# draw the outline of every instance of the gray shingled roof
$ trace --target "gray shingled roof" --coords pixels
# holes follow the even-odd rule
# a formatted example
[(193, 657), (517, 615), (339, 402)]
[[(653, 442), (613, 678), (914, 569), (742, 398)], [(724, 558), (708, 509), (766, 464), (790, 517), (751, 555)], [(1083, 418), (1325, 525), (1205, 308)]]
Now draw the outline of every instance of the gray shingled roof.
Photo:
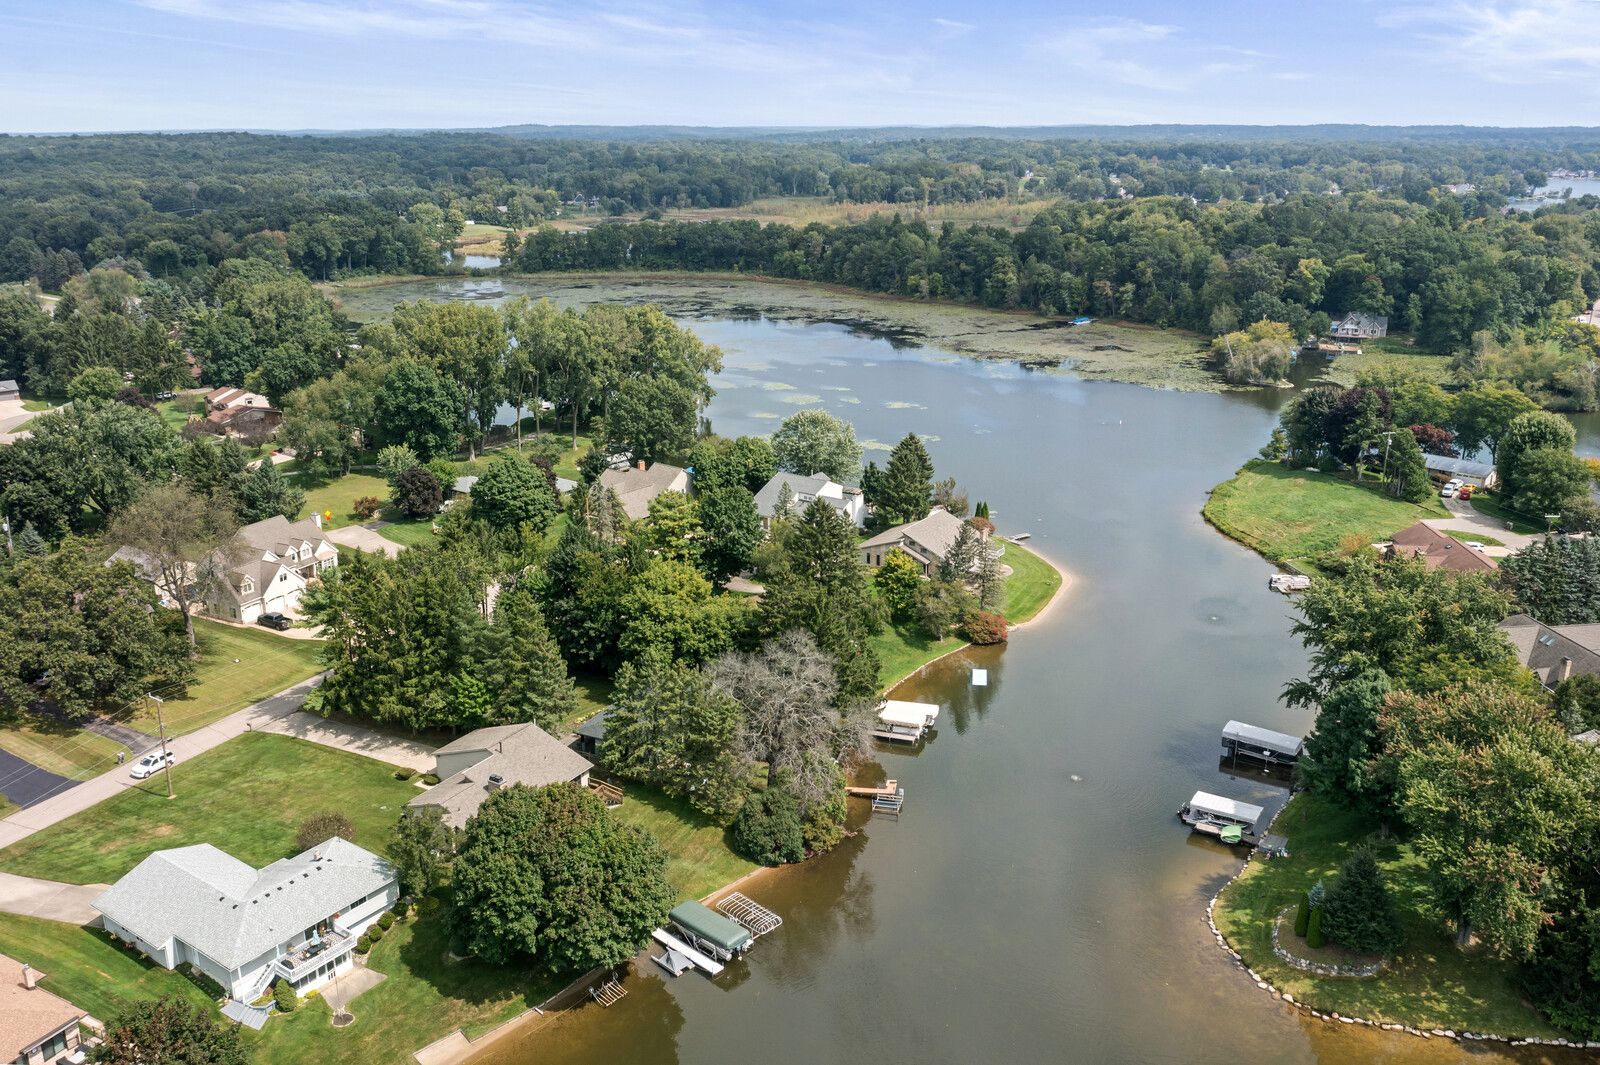
[[(533, 723), (478, 729), (437, 750), (436, 755), (483, 751), (484, 756), (466, 769), (450, 776), (406, 803), (409, 808), (436, 806), (443, 810), (445, 823), (461, 828), (478, 810), (494, 786), (526, 785), (533, 788), (580, 778), (592, 768), (592, 764)], [(498, 776), (498, 784), (491, 784), (490, 776)]]
[(758, 513), (762, 518), (771, 519), (775, 514), (783, 485), (788, 484), (794, 497), (794, 511), (797, 516), (816, 498), (821, 498), (836, 510), (843, 512), (852, 496), (859, 493), (859, 489), (848, 488), (838, 485), (824, 474), (802, 475), (779, 471), (754, 495)]
[(631, 466), (619, 469), (607, 469), (600, 474), (599, 482), (616, 494), (628, 519), (640, 520), (647, 516), (650, 502), (664, 491), (688, 489), (687, 470), (665, 463), (655, 463), (643, 471)]
[(1426, 468), (1433, 471), (1465, 477), (1485, 479), (1495, 472), (1495, 465), (1459, 458), (1447, 457), (1425, 452), (1424, 457)]
[(942, 561), (957, 539), (964, 521), (941, 508), (934, 508), (926, 517), (915, 522), (893, 527), (861, 543), (860, 548), (899, 546), (904, 540), (921, 549), (920, 553), (935, 561)]
[(208, 843), (154, 852), (93, 902), (95, 909), (156, 948), (176, 937), (226, 969), (236, 969), (394, 881), (396, 875), (387, 861), (337, 836), (297, 856), (276, 862), (259, 871)]
[(1587, 674), (1600, 675), (1600, 624), (1546, 626), (1527, 614), (1514, 614), (1507, 618), (1499, 626), (1513, 645), (1522, 664), (1531, 670), (1545, 687), (1555, 687), (1560, 681), (1565, 659), (1571, 661), (1571, 675)]

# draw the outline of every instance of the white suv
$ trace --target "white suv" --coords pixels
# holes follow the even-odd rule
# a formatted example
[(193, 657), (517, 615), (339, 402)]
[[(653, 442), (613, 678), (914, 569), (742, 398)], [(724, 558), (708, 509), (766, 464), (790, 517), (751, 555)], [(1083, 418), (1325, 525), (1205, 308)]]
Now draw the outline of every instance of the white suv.
[[(140, 780), (145, 779), (160, 771), (163, 767), (163, 758), (161, 750), (156, 750), (147, 754), (136, 762), (131, 769), (131, 777)], [(169, 766), (175, 763), (176, 758), (174, 753), (169, 748), (165, 755), (165, 764)]]

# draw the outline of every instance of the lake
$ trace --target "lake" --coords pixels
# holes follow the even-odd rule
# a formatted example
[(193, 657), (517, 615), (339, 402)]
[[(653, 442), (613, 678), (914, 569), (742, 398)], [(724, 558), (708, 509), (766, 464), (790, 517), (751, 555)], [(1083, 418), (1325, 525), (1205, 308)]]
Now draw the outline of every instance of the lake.
[(1600, 195), (1600, 179), (1565, 178), (1553, 180), (1547, 185), (1535, 190), (1530, 198), (1510, 200), (1510, 206), (1518, 210), (1529, 211), (1561, 201), (1558, 199), (1545, 198), (1550, 194), (1560, 197), (1563, 191), (1570, 190), (1571, 198), (1576, 199), (1585, 195)]
[[(1550, 1060), (1309, 1021), (1257, 989), (1218, 949), (1204, 922), (1205, 903), (1240, 866), (1231, 850), (1186, 832), (1173, 813), (1200, 788), (1276, 808), (1286, 793), (1219, 765), (1219, 731), (1230, 717), (1301, 734), (1312, 719), (1277, 702), (1282, 683), (1305, 667), (1304, 651), (1289, 634), (1289, 602), (1265, 587), (1272, 566), (1213, 531), (1199, 516), (1206, 494), (1265, 442), (1286, 392), (1185, 393), (1088, 380), (881, 338), (838, 324), (685, 316), (684, 321), (727, 355), (707, 416), (719, 434), (770, 433), (784, 415), (815, 405), (851, 420), (877, 460), (907, 431), (925, 434), (940, 476), (955, 476), (975, 501), (987, 500), (1001, 533), (1031, 533), (1029, 544), (1070, 571), (1074, 582), (1051, 611), (999, 649), (972, 650), (931, 665), (895, 694), (943, 705), (937, 736), (921, 751), (883, 751), (881, 764), (907, 791), (903, 817), (870, 819), (854, 800), (855, 836), (823, 858), (759, 877), (743, 890), (784, 917), (785, 924), (715, 982), (691, 974), (672, 981), (647, 961), (627, 982), (628, 996), (609, 1010), (590, 1005), (530, 1025), (475, 1059), (483, 1065), (619, 1062), (642, 1065), (759, 1059), (774, 1065), (844, 1062), (1019, 1063), (1445, 1062)], [(970, 685), (973, 666), (989, 669), (988, 687)]]

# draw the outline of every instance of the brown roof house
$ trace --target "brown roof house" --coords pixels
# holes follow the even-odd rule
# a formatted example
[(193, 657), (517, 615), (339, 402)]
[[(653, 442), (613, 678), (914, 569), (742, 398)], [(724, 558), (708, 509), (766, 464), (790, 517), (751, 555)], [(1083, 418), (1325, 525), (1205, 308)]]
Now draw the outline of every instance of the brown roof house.
[(80, 1048), (80, 1025), (90, 1020), (83, 1010), (38, 985), (44, 975), (25, 963), (0, 954), (0, 1061), (22, 1065), (54, 1065), (76, 1055)]
[(264, 438), (276, 431), (282, 420), (282, 412), (272, 406), (266, 397), (237, 388), (224, 387), (212, 390), (205, 397), (208, 412), (204, 420), (211, 429), (219, 433)]
[(1533, 672), (1543, 686), (1552, 690), (1572, 676), (1580, 674), (1600, 675), (1600, 624), (1586, 624), (1547, 626), (1526, 614), (1514, 614), (1499, 625), (1513, 645), (1522, 664)]
[(862, 562), (873, 567), (882, 566), (885, 557), (895, 548), (900, 548), (920, 565), (924, 576), (933, 576), (956, 541), (965, 522), (941, 507), (934, 507), (927, 516), (918, 521), (893, 527), (862, 542), (859, 546)]
[(665, 463), (657, 463), (648, 466), (641, 460), (635, 465), (604, 470), (600, 475), (599, 483), (613, 491), (617, 496), (627, 517), (637, 521), (648, 516), (650, 502), (665, 491), (688, 493), (690, 485), (689, 473), (685, 469)]
[(407, 802), (407, 811), (413, 813), (428, 807), (441, 808), (446, 825), (463, 828), (494, 789), (517, 784), (535, 787), (570, 781), (588, 787), (591, 763), (532, 723), (480, 728), (436, 750), (435, 771), (441, 782)]
[(1499, 568), (1494, 559), (1436, 530), (1421, 521), (1397, 534), (1382, 548), (1385, 558), (1405, 557), (1421, 559), (1428, 570), (1442, 569), (1457, 572), (1494, 572)]

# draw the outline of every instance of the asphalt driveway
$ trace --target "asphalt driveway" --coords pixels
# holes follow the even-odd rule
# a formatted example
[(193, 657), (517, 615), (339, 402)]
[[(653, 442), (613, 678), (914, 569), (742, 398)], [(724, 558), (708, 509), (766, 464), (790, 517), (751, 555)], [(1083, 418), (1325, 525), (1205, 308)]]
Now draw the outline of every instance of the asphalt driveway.
[(20, 807), (26, 807), (72, 787), (76, 781), (41, 769), (13, 754), (0, 749), (0, 793)]

